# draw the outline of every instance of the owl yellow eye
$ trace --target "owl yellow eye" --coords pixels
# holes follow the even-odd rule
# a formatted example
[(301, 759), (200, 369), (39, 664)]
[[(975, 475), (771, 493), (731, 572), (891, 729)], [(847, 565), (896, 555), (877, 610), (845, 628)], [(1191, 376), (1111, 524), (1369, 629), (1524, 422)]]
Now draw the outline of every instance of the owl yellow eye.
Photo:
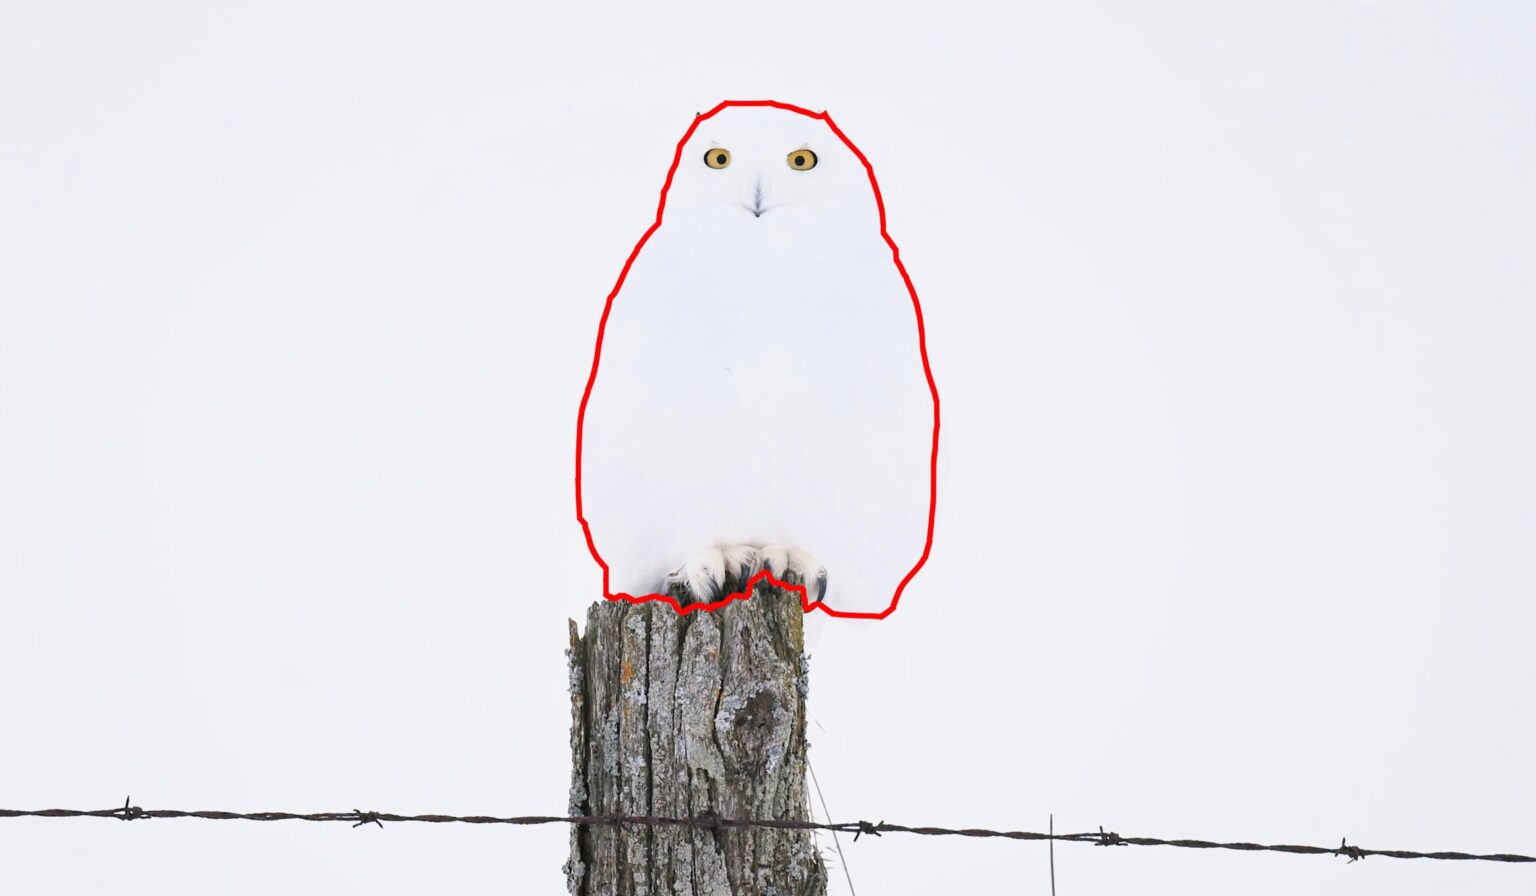
[(715, 169), (724, 169), (730, 164), (731, 158), (730, 152), (723, 148), (715, 147), (709, 149), (705, 154), (705, 162), (708, 167)]
[(815, 167), (818, 160), (816, 154), (808, 149), (800, 149), (787, 154), (787, 163), (792, 170), (805, 171)]

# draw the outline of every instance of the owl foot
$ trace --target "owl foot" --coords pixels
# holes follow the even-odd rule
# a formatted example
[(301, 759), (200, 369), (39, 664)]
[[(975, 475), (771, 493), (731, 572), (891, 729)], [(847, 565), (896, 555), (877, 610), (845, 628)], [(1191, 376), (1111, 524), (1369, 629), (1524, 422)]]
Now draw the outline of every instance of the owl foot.
[(826, 595), (828, 579), (827, 571), (817, 560), (802, 550), (786, 545), (768, 545), (758, 550), (760, 568), (768, 569), (774, 578), (789, 584), (805, 585), (808, 599), (811, 603), (820, 600)]
[(748, 545), (718, 544), (696, 555), (666, 576), (662, 590), (684, 605), (695, 603), (711, 603), (728, 594), (744, 590), (747, 580), (761, 568), (758, 549)]

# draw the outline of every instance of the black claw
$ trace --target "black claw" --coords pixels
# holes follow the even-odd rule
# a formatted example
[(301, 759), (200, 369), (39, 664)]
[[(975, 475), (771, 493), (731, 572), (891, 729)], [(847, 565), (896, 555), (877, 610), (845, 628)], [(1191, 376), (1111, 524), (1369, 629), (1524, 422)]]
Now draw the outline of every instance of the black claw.
[(670, 574), (663, 581), (662, 591), (675, 600), (680, 607), (689, 605), (694, 602), (692, 594), (682, 579)]

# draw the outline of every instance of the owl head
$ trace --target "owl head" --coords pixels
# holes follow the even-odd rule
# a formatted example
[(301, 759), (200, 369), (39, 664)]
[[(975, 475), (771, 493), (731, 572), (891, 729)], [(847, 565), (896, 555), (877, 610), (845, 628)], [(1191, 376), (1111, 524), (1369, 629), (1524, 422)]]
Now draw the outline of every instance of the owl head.
[(879, 230), (879, 212), (868, 167), (825, 114), (769, 101), (726, 102), (699, 116), (680, 146), (665, 198), (665, 220), (766, 231), (791, 228), (870, 227)]

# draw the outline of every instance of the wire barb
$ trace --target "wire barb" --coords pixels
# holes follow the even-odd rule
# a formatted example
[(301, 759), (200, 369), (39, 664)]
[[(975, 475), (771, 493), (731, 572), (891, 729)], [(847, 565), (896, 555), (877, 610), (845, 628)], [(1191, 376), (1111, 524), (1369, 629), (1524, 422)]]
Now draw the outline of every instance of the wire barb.
[(1334, 856), (1348, 856), (1350, 864), (1363, 859), (1367, 855), (1360, 847), (1347, 845), (1347, 837), (1341, 839), (1341, 843), (1339, 849), (1334, 851)]
[(140, 807), (131, 805), (131, 796), (127, 796), (125, 800), (124, 804), (120, 809), (114, 810), (114, 814), (123, 821), (131, 821), (146, 817), (144, 810)]
[(854, 842), (857, 842), (860, 835), (867, 834), (878, 837), (881, 836), (881, 828), (885, 825), (885, 821), (883, 820), (877, 824), (872, 824), (866, 821), (862, 820), (857, 823), (857, 829), (854, 833)]
[(353, 814), (358, 820), (351, 826), (354, 828), (364, 826), (371, 823), (376, 825), (382, 829), (383, 825), (379, 813), (373, 811), (365, 812), (354, 809)]
[(1095, 845), (1102, 846), (1123, 846), (1128, 845), (1117, 832), (1105, 832), (1103, 825), (1099, 826), (1098, 839)]

